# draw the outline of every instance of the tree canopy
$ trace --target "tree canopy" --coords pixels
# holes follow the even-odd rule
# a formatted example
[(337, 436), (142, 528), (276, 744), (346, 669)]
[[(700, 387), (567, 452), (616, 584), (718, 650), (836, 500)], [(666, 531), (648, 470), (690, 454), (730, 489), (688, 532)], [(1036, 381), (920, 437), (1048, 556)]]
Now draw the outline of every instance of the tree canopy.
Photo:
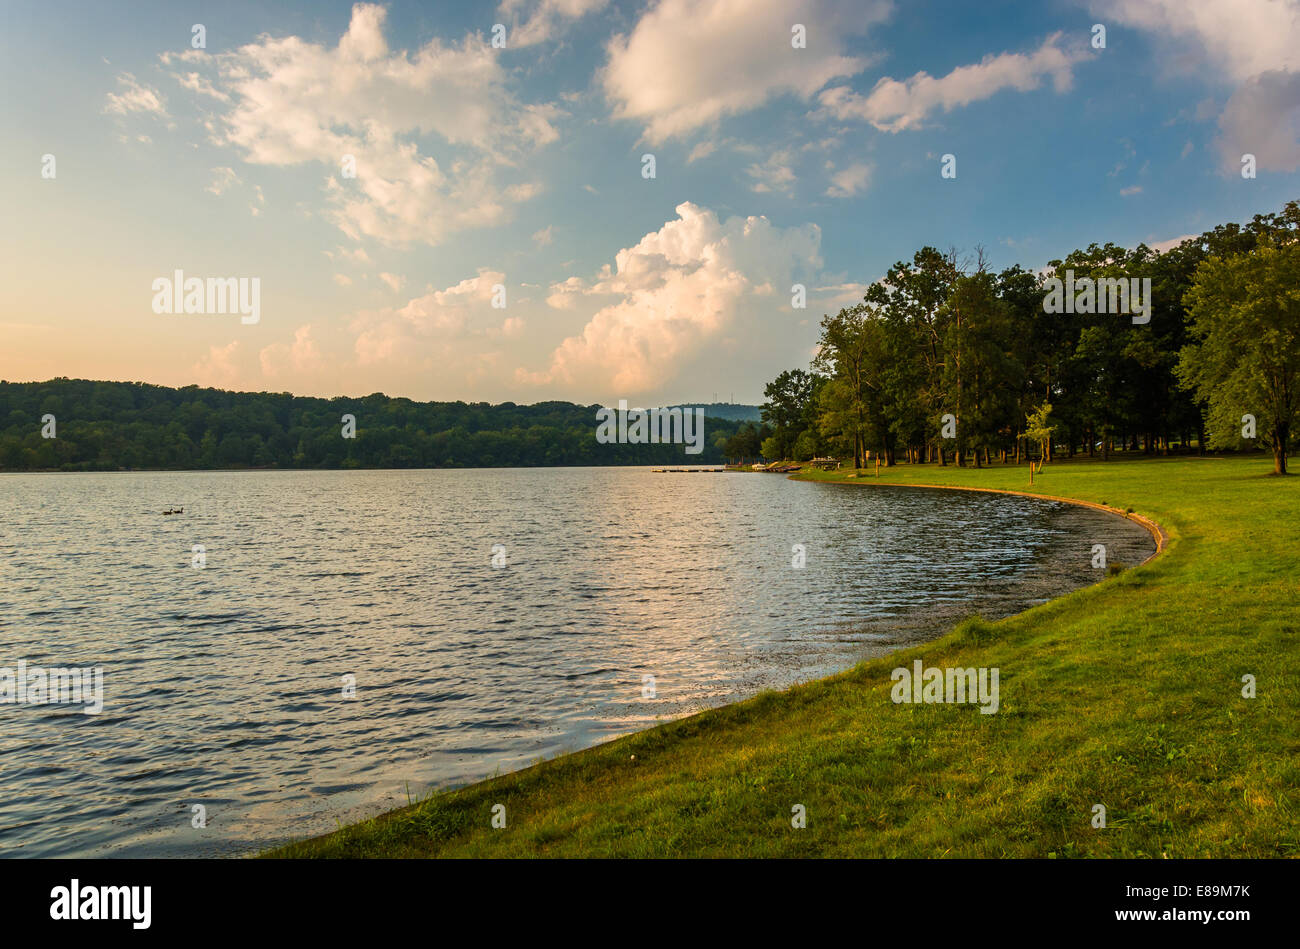
[[(703, 453), (685, 456), (681, 444), (599, 444), (595, 437), (597, 407), (554, 401), (530, 405), (417, 401), (374, 394), (360, 398), (310, 398), (281, 393), (236, 392), (191, 386), (179, 389), (136, 383), (60, 379), (30, 383), (0, 382), (0, 468), (7, 471), (242, 468), (485, 467), (719, 463), (725, 458), (721, 447), (745, 423), (706, 416)], [(356, 438), (342, 437), (342, 415), (356, 418)], [(54, 438), (43, 437), (43, 416), (54, 415)]]
[[(771, 447), (795, 458), (795, 445), (818, 443), (861, 466), (870, 452), (892, 465), (900, 452), (910, 461), (973, 463), (1033, 452), (1048, 460), (1057, 444), (1072, 457), (1076, 452), (1159, 451), (1191, 447), (1259, 447), (1243, 416), (1253, 417), (1282, 474), (1300, 409), (1300, 205), (1292, 201), (1279, 213), (1256, 215), (1247, 225), (1224, 224), (1160, 253), (1142, 244), (1131, 250), (1110, 242), (1073, 251), (1038, 275), (1016, 266), (994, 273), (980, 248), (970, 257), (925, 246), (870, 285), (861, 302), (824, 316), (811, 374), (789, 369), (767, 386), (764, 414), (777, 428)], [(811, 412), (795, 410), (809, 390), (808, 379), (817, 379)]]

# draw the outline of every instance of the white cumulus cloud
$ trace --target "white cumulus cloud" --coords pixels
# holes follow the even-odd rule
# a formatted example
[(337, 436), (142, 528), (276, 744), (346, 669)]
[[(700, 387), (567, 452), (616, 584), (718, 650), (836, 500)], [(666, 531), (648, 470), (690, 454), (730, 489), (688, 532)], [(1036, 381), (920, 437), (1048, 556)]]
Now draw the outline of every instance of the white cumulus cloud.
[(516, 380), (529, 384), (577, 387), (589, 392), (640, 394), (673, 378), (708, 345), (732, 333), (753, 335), (764, 319), (781, 309), (794, 274), (820, 270), (820, 231), (814, 224), (780, 229), (764, 217), (734, 217), (722, 222), (712, 210), (687, 202), (676, 207), (678, 217), (617, 254), (612, 268), (607, 265), (590, 284), (574, 278), (552, 287), (551, 306), (564, 306), (588, 296), (602, 303), (579, 334), (566, 338), (553, 352), (548, 367), (540, 371), (518, 370)]
[[(252, 43), (202, 59), (164, 55), (164, 64), (178, 60), (215, 70), (211, 78), (187, 71), (177, 80), (218, 103), (212, 132), (217, 143), (234, 147), (248, 163), (287, 166), (317, 162), (327, 170), (326, 193), (333, 222), (352, 238), (371, 237), (388, 244), (440, 243), (460, 230), (497, 224), (509, 218), (509, 206), (530, 199), (541, 191), (537, 182), (502, 183), (499, 172), (518, 166), (522, 158), (558, 137), (552, 122), (561, 114), (553, 105), (521, 103), (510, 90), (502, 60), (481, 35), (467, 36), (459, 45), (434, 38), (415, 51), (391, 50), (384, 34), (385, 8), (360, 2), (353, 7), (350, 26), (334, 48), (293, 36), (277, 38), (265, 34)], [(356, 178), (342, 176), (344, 156), (355, 158)]]
[[(642, 123), (646, 140), (657, 143), (687, 133), (725, 117), (758, 108), (776, 96), (789, 94), (808, 100), (833, 79), (856, 75), (869, 65), (870, 59), (845, 54), (844, 39), (888, 17), (892, 5), (884, 0), (858, 0), (855, 4), (825, 0), (658, 0), (641, 17), (628, 35), (615, 35), (607, 45), (608, 61), (600, 77), (615, 117)], [(791, 29), (797, 23), (807, 28), (807, 48), (793, 48)]]
[(1072, 85), (1073, 67), (1085, 54), (1064, 49), (1059, 32), (1051, 36), (1033, 53), (1005, 53), (987, 56), (978, 63), (958, 67), (940, 78), (921, 71), (902, 81), (887, 77), (881, 78), (867, 95), (861, 95), (847, 86), (838, 86), (823, 92), (819, 99), (825, 113), (839, 120), (863, 119), (882, 131), (895, 132), (921, 125), (928, 116), (939, 109), (945, 112), (988, 98), (1006, 89), (1027, 91), (1039, 88), (1045, 79), (1050, 79), (1057, 92), (1068, 91)]

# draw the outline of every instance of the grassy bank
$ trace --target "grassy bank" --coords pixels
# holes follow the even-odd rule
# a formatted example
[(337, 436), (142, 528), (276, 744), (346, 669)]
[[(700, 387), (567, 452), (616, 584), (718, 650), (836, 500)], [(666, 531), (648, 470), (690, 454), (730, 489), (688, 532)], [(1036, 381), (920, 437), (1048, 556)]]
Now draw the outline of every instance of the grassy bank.
[[(1064, 463), (1048, 466), (1032, 491), (1134, 510), (1161, 523), (1170, 534), (1166, 552), (1143, 566), (998, 623), (969, 622), (937, 641), (861, 665), (841, 675), (691, 717), (470, 787), (272, 853), (276, 856), (1023, 856), (1300, 856), (1300, 665), (1296, 527), (1300, 522), (1300, 479), (1270, 477), (1271, 462), (1258, 457)], [(928, 666), (999, 667), (1001, 710), (984, 716), (975, 705), (905, 705), (890, 701), (890, 671), (920, 658)], [(882, 473), (878, 481), (1029, 490), (1025, 466), (973, 470), (905, 465)], [(791, 828), (791, 807), (806, 806), (807, 828)], [(507, 828), (492, 829), (491, 810), (505, 805)], [(1244, 674), (1256, 676), (1258, 697), (1242, 697)], [(1106, 829), (1091, 826), (1095, 803), (1107, 808)], [(818, 480), (844, 480), (846, 472), (809, 474)]]

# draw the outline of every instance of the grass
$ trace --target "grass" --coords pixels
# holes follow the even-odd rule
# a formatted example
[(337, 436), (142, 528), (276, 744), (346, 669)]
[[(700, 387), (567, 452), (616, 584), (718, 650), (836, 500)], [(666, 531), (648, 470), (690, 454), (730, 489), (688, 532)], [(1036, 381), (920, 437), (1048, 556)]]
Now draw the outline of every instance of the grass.
[[(863, 664), (838, 676), (709, 711), (427, 800), (267, 854), (275, 857), (761, 856), (982, 857), (1275, 857), (1300, 855), (1300, 751), (1296, 525), (1300, 523), (1300, 478), (1274, 478), (1269, 459), (1246, 458), (1055, 463), (1045, 468), (1032, 491), (1107, 504), (1157, 520), (1170, 534), (1166, 552), (1146, 564), (998, 623), (968, 620), (942, 639)], [(905, 705), (890, 701), (890, 671), (920, 658), (928, 666), (999, 667), (1001, 710), (986, 716), (974, 705)], [(926, 465), (883, 469), (879, 482), (1029, 490), (1027, 466), (960, 469)], [(807, 828), (791, 828), (792, 805), (806, 807)], [(492, 829), (492, 807), (504, 804), (508, 826)], [(1106, 829), (1092, 827), (1094, 804), (1106, 806)], [(1256, 676), (1257, 698), (1242, 697), (1245, 674)], [(846, 472), (817, 473), (817, 480), (845, 480)]]

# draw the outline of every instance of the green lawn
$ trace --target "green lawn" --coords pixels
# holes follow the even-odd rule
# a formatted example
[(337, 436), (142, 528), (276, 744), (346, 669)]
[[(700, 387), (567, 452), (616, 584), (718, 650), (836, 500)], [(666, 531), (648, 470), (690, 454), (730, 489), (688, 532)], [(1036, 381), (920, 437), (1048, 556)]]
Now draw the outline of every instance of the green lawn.
[[(1300, 665), (1296, 527), (1300, 522), (1300, 478), (1271, 477), (1271, 459), (1256, 458), (1127, 460), (1049, 464), (1032, 490), (1133, 509), (1160, 522), (1171, 536), (1166, 551), (1148, 564), (993, 625), (971, 620), (940, 640), (864, 664), (836, 677), (707, 712), (456, 791), (270, 854), (289, 857), (540, 856), (778, 856), (1035, 857), (1048, 856), (1300, 856)], [(1000, 711), (984, 716), (975, 705), (893, 704), (889, 672), (918, 658), (928, 666), (999, 667)], [(879, 481), (1029, 490), (1027, 466), (961, 470), (927, 465), (889, 469)], [(791, 828), (791, 807), (806, 806), (807, 829)], [(1093, 829), (1092, 808), (1099, 803), (1107, 808), (1107, 828)], [(505, 805), (507, 828), (492, 829), (491, 808)], [(1257, 698), (1242, 697), (1242, 675), (1256, 676)]]

